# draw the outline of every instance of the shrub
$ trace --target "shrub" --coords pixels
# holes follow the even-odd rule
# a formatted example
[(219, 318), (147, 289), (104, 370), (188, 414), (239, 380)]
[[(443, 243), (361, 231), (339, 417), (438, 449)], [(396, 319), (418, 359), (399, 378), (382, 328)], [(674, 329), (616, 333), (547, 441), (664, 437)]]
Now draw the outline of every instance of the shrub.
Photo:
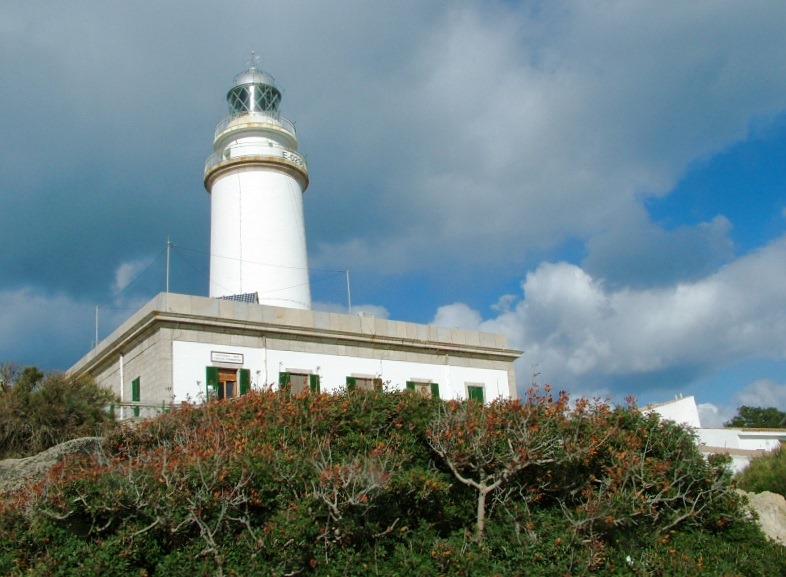
[(15, 378), (13, 383), (5, 382), (0, 390), (0, 459), (32, 455), (65, 441), (79, 437), (100, 435), (113, 426), (114, 420), (106, 410), (114, 400), (114, 394), (99, 386), (89, 377), (76, 377), (58, 372), (45, 374), (34, 367), (27, 367)]
[(157, 575), (395, 575), (558, 575), (591, 573), (601, 575), (765, 575), (786, 573), (786, 552), (766, 540), (753, 522), (745, 517), (722, 469), (703, 460), (688, 430), (641, 415), (634, 407), (613, 408), (601, 403), (577, 402), (570, 409), (566, 397), (537, 392), (520, 401), (498, 401), (486, 406), (429, 399), (408, 393), (352, 391), (334, 395), (297, 395), (263, 391), (193, 407), (186, 407), (110, 434), (99, 453), (72, 457), (56, 466), (45, 480), (14, 495), (0, 496), (0, 570), (10, 574), (71, 575), (106, 573), (117, 558), (116, 574)]
[(769, 491), (786, 497), (786, 450), (779, 448), (760, 457), (754, 458), (748, 466), (735, 477), (737, 487), (749, 492), (757, 492)]

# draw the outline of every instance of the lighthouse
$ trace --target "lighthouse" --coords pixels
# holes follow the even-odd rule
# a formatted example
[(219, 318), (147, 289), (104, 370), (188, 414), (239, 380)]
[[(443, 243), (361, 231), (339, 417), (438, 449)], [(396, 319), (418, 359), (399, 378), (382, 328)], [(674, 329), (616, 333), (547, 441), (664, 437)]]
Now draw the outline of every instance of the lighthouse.
[[(378, 389), (386, 382), (399, 389), (449, 399), (473, 399), (482, 402), (502, 396), (516, 397), (514, 362), (522, 352), (508, 348), (504, 335), (438, 327), (356, 315), (311, 311), (302, 197), (309, 181), (306, 163), (298, 152), (295, 125), (279, 115), (281, 93), (271, 76), (259, 69), (253, 57), (246, 70), (236, 76), (226, 96), (230, 114), (216, 126), (213, 153), (205, 163), (204, 183), (211, 199), (210, 298), (161, 292), (68, 370), (73, 376), (90, 375), (99, 385), (111, 389), (121, 400), (120, 418), (150, 416), (183, 402), (231, 398), (271, 387), (294, 394)], [(218, 297), (244, 302), (226, 303)]]
[(259, 69), (253, 54), (247, 70), (237, 75), (226, 97), (229, 113), (216, 127), (212, 154), (205, 163), (204, 184), (211, 198), (210, 297), (236, 297), (256, 294), (260, 304), (310, 310), (311, 304), (302, 198), (309, 182), (306, 161), (297, 149), (297, 137), (294, 123), (280, 115), (281, 93), (272, 77)]

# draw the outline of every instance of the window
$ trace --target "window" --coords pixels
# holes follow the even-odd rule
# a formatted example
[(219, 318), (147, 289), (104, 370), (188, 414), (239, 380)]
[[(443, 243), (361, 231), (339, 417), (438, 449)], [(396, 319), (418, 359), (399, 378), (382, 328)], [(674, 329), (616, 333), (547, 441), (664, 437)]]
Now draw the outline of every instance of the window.
[(467, 399), (476, 401), (482, 404), (485, 402), (485, 390), (484, 385), (480, 384), (466, 384), (467, 394)]
[(439, 383), (415, 381), (406, 381), (406, 388), (419, 394), (436, 398), (439, 398)]
[(222, 399), (233, 398), (248, 393), (250, 389), (250, 369), (231, 369), (219, 367), (206, 367), (206, 390), (208, 399), (215, 398)]
[(237, 370), (218, 368), (218, 378), (217, 397), (220, 399), (236, 397), (238, 395)]
[(349, 376), (346, 379), (346, 386), (348, 391), (357, 390), (382, 390), (382, 378), (369, 377)]
[[(134, 404), (139, 403), (141, 398), (140, 381), (140, 377), (136, 377), (132, 382), (131, 393), (131, 399)], [(134, 417), (139, 417), (140, 411), (139, 406), (134, 406), (133, 411)]]
[(279, 389), (294, 394), (298, 394), (304, 391), (310, 390), (311, 392), (320, 393), (320, 380), (319, 375), (306, 373), (286, 372), (279, 372)]

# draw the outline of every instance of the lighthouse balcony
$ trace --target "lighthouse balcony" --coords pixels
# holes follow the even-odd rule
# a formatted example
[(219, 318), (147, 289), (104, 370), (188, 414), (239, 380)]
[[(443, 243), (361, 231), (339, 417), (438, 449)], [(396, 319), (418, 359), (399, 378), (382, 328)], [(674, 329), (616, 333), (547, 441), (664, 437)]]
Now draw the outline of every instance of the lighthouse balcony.
[(247, 161), (269, 160), (280, 161), (296, 166), (303, 172), (307, 173), (307, 166), (305, 158), (297, 152), (270, 144), (266, 145), (255, 142), (244, 144), (234, 144), (226, 148), (222, 152), (212, 154), (205, 162), (204, 173), (206, 175), (222, 164), (232, 164)]
[(294, 122), (282, 117), (277, 117), (264, 113), (248, 113), (250, 114), (234, 115), (228, 116), (218, 123), (215, 129), (214, 140), (218, 141), (222, 134), (229, 130), (245, 130), (265, 128), (277, 131), (283, 131), (287, 133), (296, 141), (296, 128)]

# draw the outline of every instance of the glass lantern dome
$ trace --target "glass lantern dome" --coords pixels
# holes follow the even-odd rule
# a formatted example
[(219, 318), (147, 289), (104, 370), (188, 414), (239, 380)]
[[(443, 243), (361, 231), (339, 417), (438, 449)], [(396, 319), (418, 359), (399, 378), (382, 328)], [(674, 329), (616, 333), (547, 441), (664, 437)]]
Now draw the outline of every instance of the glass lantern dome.
[(258, 70), (253, 58), (247, 70), (236, 76), (232, 87), (227, 94), (230, 117), (234, 117), (247, 114), (266, 114), (278, 118), (281, 99), (281, 93), (275, 85), (275, 81), (268, 73)]

